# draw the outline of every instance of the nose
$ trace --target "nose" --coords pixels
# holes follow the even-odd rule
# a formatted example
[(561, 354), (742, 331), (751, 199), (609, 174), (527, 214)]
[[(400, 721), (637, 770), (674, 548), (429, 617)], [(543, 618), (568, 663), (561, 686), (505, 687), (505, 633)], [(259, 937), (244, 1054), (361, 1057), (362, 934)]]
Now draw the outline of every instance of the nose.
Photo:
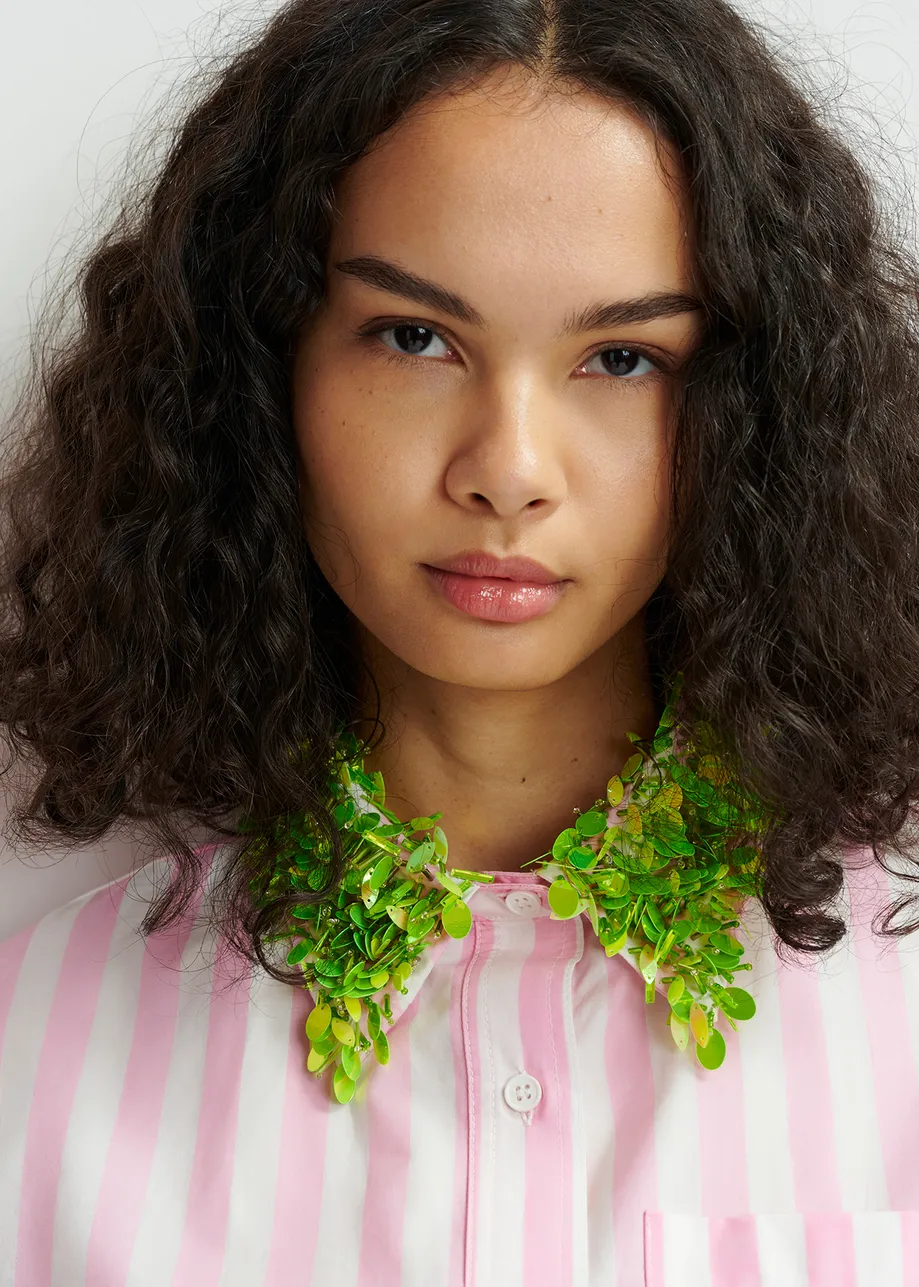
[(514, 409), (493, 407), (467, 426), (451, 453), (446, 467), (445, 486), (451, 499), (466, 508), (507, 518), (533, 513), (546, 517), (563, 502), (567, 491), (564, 463), (564, 446), (559, 429), (545, 409), (537, 410), (533, 398), (518, 400)]

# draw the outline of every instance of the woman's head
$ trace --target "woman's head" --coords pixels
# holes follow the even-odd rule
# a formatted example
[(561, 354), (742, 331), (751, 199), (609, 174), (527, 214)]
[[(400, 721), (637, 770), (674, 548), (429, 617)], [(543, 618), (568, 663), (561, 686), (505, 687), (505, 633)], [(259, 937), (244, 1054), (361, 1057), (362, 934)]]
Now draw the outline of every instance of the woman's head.
[[(14, 747), (36, 759), (44, 774), (14, 822), (46, 836), (92, 841), (123, 815), (148, 817), (179, 871), (143, 928), (162, 928), (187, 907), (199, 874), (184, 828), (189, 819), (232, 834), (239, 813), (264, 820), (301, 808), (331, 837), (322, 801), (325, 767), (339, 722), (354, 717), (363, 663), (353, 624), (417, 666), (500, 686), (518, 666), (530, 685), (548, 681), (638, 621), (657, 689), (682, 669), (684, 719), (707, 718), (739, 756), (741, 775), (782, 818), (768, 839), (764, 905), (783, 941), (815, 949), (836, 941), (842, 925), (822, 910), (842, 879), (827, 850), (838, 842), (893, 842), (917, 793), (917, 263), (886, 228), (857, 157), (819, 118), (759, 38), (723, 0), (302, 0), (281, 9), (191, 109), (161, 169), (87, 259), (78, 279), (82, 312), (77, 332), (45, 353), (11, 423), (22, 444), (7, 468), (5, 586), (9, 623), (0, 653), (0, 715)], [(418, 599), (436, 643), (417, 640), (402, 618), (428, 587), (416, 565), (472, 546), (533, 556), (574, 581), (551, 614), (500, 634), (470, 620), (467, 634), (448, 634), (439, 602)], [(286, 918), (284, 897), (253, 913), (272, 866), (250, 867), (244, 850), (229, 877), (226, 928), (232, 942), (266, 966), (260, 937)], [(463, 296), (482, 316), (463, 319), (382, 293), (334, 263), (376, 255)], [(691, 293), (699, 312), (564, 333), (573, 312), (654, 289)], [(627, 339), (674, 355), (679, 370), (639, 386), (632, 361), (609, 347)], [(354, 337), (362, 320), (423, 316), (436, 331)], [(401, 342), (412, 366), (385, 361)]]
[[(361, 626), (365, 652), (385, 649), (405, 665), (437, 679), (473, 688), (533, 688), (554, 683), (607, 643), (634, 656), (644, 652), (643, 609), (666, 570), (673, 422), (679, 371), (702, 335), (701, 303), (694, 299), (685, 202), (676, 156), (661, 156), (656, 135), (639, 116), (595, 93), (553, 90), (518, 68), (502, 69), (459, 95), (439, 95), (415, 107), (340, 179), (328, 257), (325, 295), (299, 339), (292, 379), (293, 413), (309, 542), (318, 564)], [(459, 611), (426, 569), (471, 551), (534, 558), (566, 584), (547, 612), (524, 620), (495, 620), (493, 599)], [(649, 320), (612, 321), (631, 301), (643, 301)], [(397, 272), (431, 284), (424, 293), (398, 279)], [(512, 607), (529, 606), (525, 590)]]

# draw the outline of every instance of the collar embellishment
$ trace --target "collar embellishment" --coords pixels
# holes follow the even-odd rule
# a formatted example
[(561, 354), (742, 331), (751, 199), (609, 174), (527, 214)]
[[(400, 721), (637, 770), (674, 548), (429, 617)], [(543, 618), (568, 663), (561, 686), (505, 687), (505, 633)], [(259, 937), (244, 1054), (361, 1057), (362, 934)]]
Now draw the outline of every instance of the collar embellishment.
[[(677, 675), (651, 743), (627, 733), (636, 750), (607, 785), (606, 794), (557, 836), (550, 851), (524, 864), (550, 882), (547, 896), (552, 918), (565, 919), (584, 913), (608, 957), (621, 954), (643, 977), (648, 1004), (666, 987), (667, 1021), (675, 1044), (682, 1052), (692, 1040), (697, 1060), (706, 1069), (718, 1069), (727, 1050), (716, 1020), (721, 1012), (733, 1028), (756, 1013), (754, 997), (733, 983), (735, 974), (753, 967), (740, 961), (745, 948), (729, 931), (742, 924), (737, 913), (744, 899), (761, 893), (761, 835), (768, 819), (759, 801), (743, 793), (719, 757), (711, 725), (699, 724), (692, 739), (674, 730), (682, 675)], [(328, 782), (329, 800), (345, 853), (344, 877), (338, 890), (315, 902), (329, 875), (330, 851), (303, 814), (288, 815), (274, 823), (274, 837), (283, 839), (268, 895), (285, 886), (304, 894), (305, 901), (292, 909), (290, 928), (265, 940), (297, 939), (285, 962), (300, 966), (315, 1003), (304, 1025), (311, 1046), (306, 1068), (318, 1076), (331, 1072), (331, 1093), (342, 1104), (352, 1099), (362, 1075), (362, 1056), (370, 1050), (381, 1065), (389, 1062), (389, 1043), (382, 1023), (394, 1024), (392, 991), (407, 997), (409, 976), (418, 985), (427, 972), (419, 958), (442, 937), (464, 938), (473, 924), (468, 902), (479, 885), (494, 882), (492, 874), (447, 867), (448, 841), (437, 813), (401, 821), (386, 806), (382, 774), (365, 772), (357, 737), (344, 731), (338, 739)], [(255, 830), (244, 818), (240, 830)]]

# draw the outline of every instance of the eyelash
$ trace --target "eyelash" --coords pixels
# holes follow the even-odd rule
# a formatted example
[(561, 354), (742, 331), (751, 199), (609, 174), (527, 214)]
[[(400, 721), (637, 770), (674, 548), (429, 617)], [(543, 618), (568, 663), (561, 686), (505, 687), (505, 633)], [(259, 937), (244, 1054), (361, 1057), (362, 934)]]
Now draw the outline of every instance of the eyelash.
[[(624, 345), (605, 345), (586, 357), (580, 365), (584, 365), (599, 354), (620, 348), (645, 359), (655, 367), (655, 371), (637, 378), (608, 375), (599, 377), (615, 384), (636, 386), (640, 388), (658, 379), (667, 372), (667, 366), (659, 359), (640, 346)], [(353, 333), (360, 339), (371, 341), (384, 332), (405, 327), (416, 327), (427, 330), (454, 348), (449, 338), (428, 323), (413, 319), (398, 319), (379, 325), (358, 329)], [(382, 351), (378, 353), (384, 360), (402, 365), (410, 365), (426, 355), (413, 356), (399, 353), (380, 345)]]

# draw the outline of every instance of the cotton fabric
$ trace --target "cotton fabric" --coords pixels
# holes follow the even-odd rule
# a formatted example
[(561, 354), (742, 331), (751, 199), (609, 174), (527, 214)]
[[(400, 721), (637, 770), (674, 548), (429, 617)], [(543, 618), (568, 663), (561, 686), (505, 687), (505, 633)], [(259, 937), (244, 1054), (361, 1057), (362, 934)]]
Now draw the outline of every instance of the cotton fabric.
[[(840, 912), (852, 923), (847, 939), (828, 956), (778, 959), (760, 904), (748, 900), (738, 934), (755, 969), (734, 979), (754, 994), (759, 1012), (734, 1032), (722, 1017), (728, 1057), (718, 1070), (706, 1071), (669, 1036), (664, 996), (646, 1005), (644, 982), (628, 956), (607, 957), (585, 914), (564, 922), (551, 917), (539, 874), (499, 872), (469, 897), (474, 929), (462, 940), (443, 939), (426, 949), (395, 1007), (389, 1064), (367, 1063), (365, 1087), (345, 1106), (305, 1067), (311, 994), (250, 971), (206, 930), (200, 900), (181, 926), (143, 940), (138, 926), (170, 863), (160, 858), (55, 910), (0, 945), (0, 1284), (4, 1287), (610, 1287), (905, 1287), (919, 1283), (919, 933), (895, 943), (872, 936), (869, 920), (903, 886), (874, 865), (848, 871)], [(202, 900), (209, 900), (225, 849), (209, 845)]]

